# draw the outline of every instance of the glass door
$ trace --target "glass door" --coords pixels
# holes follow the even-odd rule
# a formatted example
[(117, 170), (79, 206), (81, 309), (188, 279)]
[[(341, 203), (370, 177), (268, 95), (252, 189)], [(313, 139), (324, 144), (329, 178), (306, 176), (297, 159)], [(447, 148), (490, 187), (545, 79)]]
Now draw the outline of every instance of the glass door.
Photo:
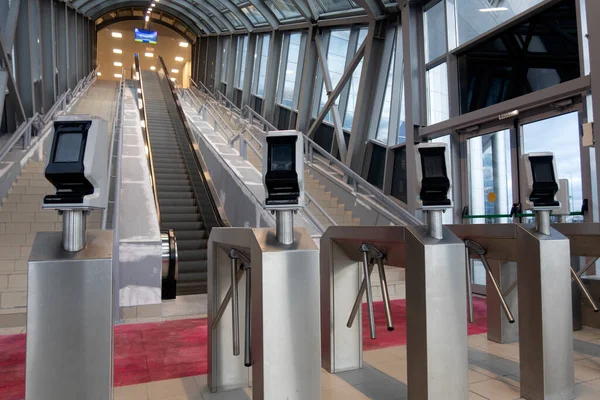
[[(569, 188), (569, 212), (580, 212), (583, 201), (582, 174), (580, 144), (580, 124), (578, 111), (568, 113), (544, 119), (531, 121), (520, 121), (521, 154), (533, 152), (553, 152), (559, 179), (567, 179)], [(573, 215), (567, 218), (567, 222), (583, 222), (583, 216)], [(527, 195), (522, 193), (521, 197)]]
[[(513, 190), (510, 128), (471, 137), (466, 141), (467, 147), (468, 193), (469, 217), (470, 223), (476, 224), (493, 223), (511, 223), (512, 219), (508, 216), (513, 202)], [(471, 260), (473, 293), (485, 294), (486, 276), (485, 270), (480, 260)]]

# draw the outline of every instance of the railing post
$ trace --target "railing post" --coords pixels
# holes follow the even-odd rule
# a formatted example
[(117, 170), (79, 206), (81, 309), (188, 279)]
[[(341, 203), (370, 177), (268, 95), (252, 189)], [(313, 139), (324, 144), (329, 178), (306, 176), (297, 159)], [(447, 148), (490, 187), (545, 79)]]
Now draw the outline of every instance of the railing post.
[(215, 119), (214, 126), (214, 132), (217, 133), (218, 133), (219, 125), (218, 121), (219, 120)]
[(201, 116), (204, 121), (206, 120), (206, 106), (204, 103), (201, 107), (201, 111), (200, 109)]
[(247, 146), (245, 137), (241, 134), (240, 135), (240, 155), (244, 158), (242, 159), (247, 160)]

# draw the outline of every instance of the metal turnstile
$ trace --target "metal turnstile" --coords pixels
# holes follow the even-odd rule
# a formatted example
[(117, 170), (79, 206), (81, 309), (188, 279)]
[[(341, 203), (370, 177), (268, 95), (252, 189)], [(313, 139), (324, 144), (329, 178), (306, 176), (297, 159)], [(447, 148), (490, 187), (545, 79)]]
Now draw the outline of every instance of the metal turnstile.
[[(494, 324), (488, 325), (488, 336), (490, 340), (517, 336), (519, 340), (520, 362), (520, 379), (521, 397), (528, 399), (545, 399), (552, 398), (573, 399), (574, 371), (571, 296), (571, 277), (569, 240), (555, 229), (548, 229), (547, 234), (540, 233), (534, 225), (521, 224), (486, 224), (484, 225), (449, 225), (449, 229), (462, 239), (475, 242), (486, 250), (483, 258), (503, 262), (516, 262), (517, 268), (518, 324), (510, 324), (506, 314), (506, 309), (501, 305), (515, 284), (507, 284), (508, 288), (500, 288), (503, 296), (493, 295), (488, 297), (488, 317)], [(515, 298), (505, 303), (511, 308), (517, 302)], [(470, 255), (481, 256), (476, 251)]]
[[(443, 239), (433, 239), (425, 226), (419, 227), (386, 226), (362, 227), (330, 227), (321, 238), (321, 352), (323, 368), (332, 373), (358, 369), (362, 367), (361, 293), (366, 290), (369, 309), (373, 306), (369, 294), (370, 286), (368, 280), (371, 266), (380, 263), (379, 251), (385, 258), (385, 265), (406, 268), (408, 399), (468, 399), (468, 370), (466, 321), (465, 317), (466, 279), (464, 265), (464, 243), (444, 227)], [(370, 312), (371, 337), (376, 336)], [(387, 329), (393, 329), (393, 321), (387, 320)], [(356, 312), (358, 312), (356, 321), (349, 320)]]
[[(213, 392), (218, 392), (252, 386), (252, 397), (256, 400), (301, 400), (321, 398), (321, 379), (319, 299), (319, 254), (316, 245), (305, 229), (280, 230), (293, 238), (293, 244), (282, 244), (274, 229), (228, 228), (213, 228), (209, 239), (208, 298), (208, 384)], [(243, 321), (244, 339), (242, 344), (240, 321)]]

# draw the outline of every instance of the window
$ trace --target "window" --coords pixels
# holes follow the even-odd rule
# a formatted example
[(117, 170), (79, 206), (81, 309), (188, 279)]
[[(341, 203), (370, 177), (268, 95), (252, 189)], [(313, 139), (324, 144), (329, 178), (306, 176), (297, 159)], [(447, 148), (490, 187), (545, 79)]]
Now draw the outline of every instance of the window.
[(279, 21), (301, 17), (301, 15), (293, 4), (290, 0), (265, 0), (265, 4), (271, 9)]
[[(346, 59), (350, 36), (350, 29), (344, 30), (335, 30), (330, 33), (327, 55), (327, 64), (332, 86), (333, 90), (340, 81), (345, 69)], [(328, 99), (324, 82), (323, 81), (319, 109), (319, 113), (323, 108)], [(325, 121), (334, 122), (330, 111), (325, 117)], [(339, 105), (340, 96), (336, 100), (335, 104)]]
[(247, 50), (247, 42), (248, 38), (246, 35), (238, 37), (238, 44), (236, 62), (236, 74), (235, 87), (242, 89), (241, 88), (243, 87), (245, 70), (245, 66)]
[(246, 15), (254, 25), (258, 25), (267, 23), (266, 22), (266, 20), (260, 12), (252, 5), (249, 5), (242, 8), (241, 9)]
[(268, 60), (270, 40), (270, 35), (264, 35), (259, 38), (259, 45), (256, 46), (257, 53), (255, 53), (255, 70), (259, 72), (257, 72), (257, 77), (255, 85), (253, 94), (262, 97), (264, 96), (265, 88), (265, 83)]
[(227, 11), (222, 13), (231, 23), (236, 29), (240, 29), (243, 28), (243, 25), (236, 15), (229, 11)]
[[(353, 71), (350, 83), (347, 106), (343, 124), (343, 127), (350, 130), (352, 126), (356, 105), (356, 102), (358, 98), (358, 93), (363, 62), (362, 59), (354, 71)], [(356, 50), (361, 46), (365, 39), (368, 32), (368, 28), (360, 28), (359, 35)]]
[(521, 0), (517, 1), (511, 0), (455, 0), (455, 11), (458, 36), (458, 45), (464, 44), (470, 40), (475, 38), (500, 24), (542, 2), (544, 0)]
[(448, 78), (446, 62), (439, 65), (427, 71), (426, 75), (427, 93), (427, 123), (430, 125), (449, 119)]
[(221, 69), (220, 78), (222, 83), (227, 83), (227, 63), (228, 59), (229, 41), (229, 37), (225, 37), (222, 42)]
[(281, 101), (282, 105), (292, 108), (294, 100), (294, 94), (296, 79), (298, 71), (298, 63), (300, 51), (301, 35), (300, 33), (289, 34), (289, 43), (287, 55), (287, 62), (285, 68), (284, 74), (283, 91)]
[(384, 99), (377, 130), (375, 139), (387, 145), (388, 140), (389, 124), (391, 107), (392, 89), (394, 75), (395, 55), (395, 50), (392, 55), (388, 69), (386, 84), (384, 95)]
[(350, 10), (355, 8), (359, 8), (357, 4), (350, 0), (317, 0), (318, 5), (324, 13), (334, 12), (341, 11)]
[(443, 0), (439, 2), (424, 12), (425, 56), (425, 61), (429, 62), (445, 54), (446, 52), (446, 30), (444, 6)]

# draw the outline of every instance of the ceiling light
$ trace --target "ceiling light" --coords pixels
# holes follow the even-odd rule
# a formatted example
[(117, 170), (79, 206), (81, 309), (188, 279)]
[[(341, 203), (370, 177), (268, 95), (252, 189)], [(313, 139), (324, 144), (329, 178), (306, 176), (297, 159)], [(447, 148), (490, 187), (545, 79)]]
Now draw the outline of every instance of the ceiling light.
[(146, 22), (150, 21), (149, 20), (149, 16), (146, 16), (145, 19)]
[(179, 46), (182, 47), (187, 48), (189, 45), (189, 43), (187, 42), (179, 42)]
[(113, 53), (118, 54), (122, 54), (122, 50), (120, 49), (114, 48), (113, 51)]
[(176, 73), (174, 74), (179, 73), (179, 70), (177, 69), (173, 69), (172, 68), (171, 73)]
[(152, 8), (148, 8), (147, 11), (147, 12), (151, 12), (152, 10)]
[(157, 68), (155, 66), (151, 66), (150, 69), (151, 70), (153, 71)]
[(117, 78), (121, 78), (122, 76), (122, 74), (117, 73), (113, 75), (115, 76), (113, 77)]
[(480, 12), (492, 12), (502, 11), (506, 11), (510, 10), (506, 7), (495, 7), (493, 8), (487, 8), (479, 9)]
[(145, 57), (149, 57), (150, 58), (154, 56), (154, 53), (148, 52), (146, 52), (145, 55)]
[(176, 56), (175, 59), (175, 61), (180, 62), (184, 61), (184, 58), (180, 56)]
[(96, 75), (99, 76), (101, 76), (101, 72), (98, 71)]
[(173, 77), (169, 78), (172, 79), (170, 80), (174, 82), (176, 79)]
[(112, 32), (111, 35), (112, 37), (117, 38), (122, 38), (122, 33), (118, 32)]
[(116, 61), (112, 64), (116, 67), (122, 67), (122, 63), (117, 61)]
[(155, 7), (155, 5), (157, 4), (153, 3), (152, 2), (151, 7)]

